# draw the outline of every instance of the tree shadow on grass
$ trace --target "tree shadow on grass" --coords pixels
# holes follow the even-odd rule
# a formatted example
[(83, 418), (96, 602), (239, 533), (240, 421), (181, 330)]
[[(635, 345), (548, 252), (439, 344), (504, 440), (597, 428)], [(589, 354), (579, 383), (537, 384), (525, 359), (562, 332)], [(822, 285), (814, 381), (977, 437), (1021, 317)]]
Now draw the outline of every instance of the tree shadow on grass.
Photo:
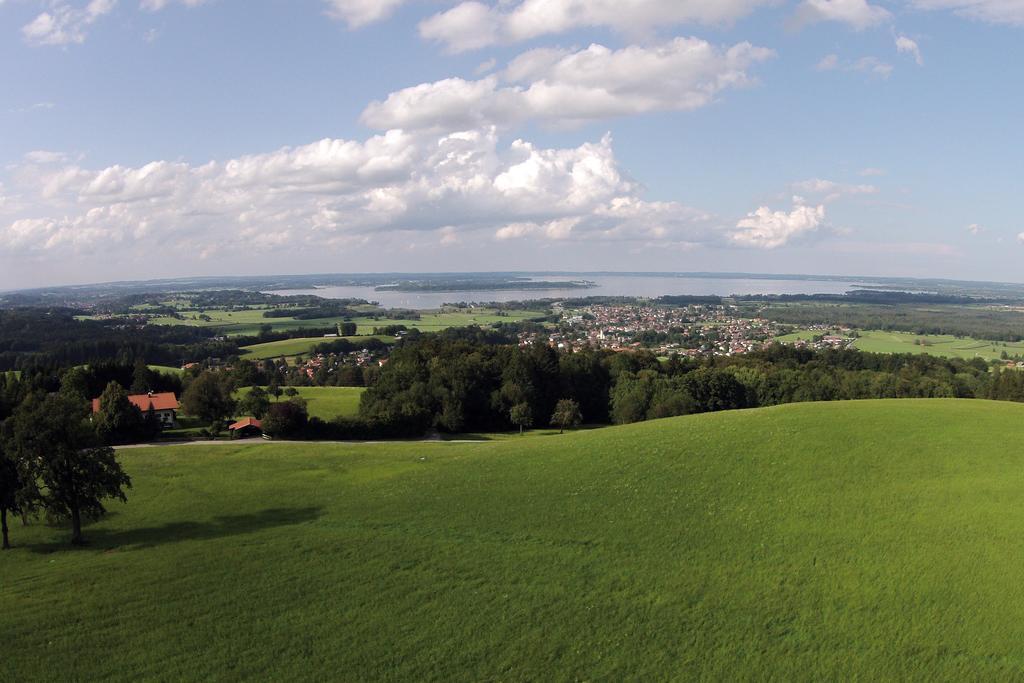
[[(145, 549), (176, 542), (191, 540), (205, 540), (245, 534), (272, 528), (300, 524), (313, 521), (323, 516), (323, 507), (303, 507), (299, 508), (275, 508), (247, 514), (219, 516), (207, 521), (198, 522), (190, 521), (171, 522), (160, 526), (115, 530), (87, 526), (82, 530), (87, 544), (81, 548), (88, 550), (109, 552)], [(73, 548), (65, 537), (51, 542), (32, 544), (25, 546), (34, 552), (46, 554)]]

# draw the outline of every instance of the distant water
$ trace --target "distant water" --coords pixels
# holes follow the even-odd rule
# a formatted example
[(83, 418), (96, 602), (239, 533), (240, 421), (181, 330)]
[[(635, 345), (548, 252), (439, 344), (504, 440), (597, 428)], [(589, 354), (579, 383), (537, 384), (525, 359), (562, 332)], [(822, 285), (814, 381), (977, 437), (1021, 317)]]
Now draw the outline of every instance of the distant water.
[[(414, 292), (378, 291), (368, 286), (334, 286), (311, 289), (277, 290), (270, 293), (285, 295), (312, 295), (338, 299), (355, 298), (378, 302), (385, 308), (436, 309), (446, 303), (467, 302), (502, 302), (535, 299), (599, 296), (617, 296), (656, 297), (666, 295), (717, 295), (721, 296), (759, 294), (841, 294), (854, 288), (857, 283), (838, 281), (748, 279), (649, 276), (578, 276), (595, 283), (596, 287), (585, 289), (574, 288), (541, 290), (499, 290), (444, 292)], [(535, 278), (557, 282), (573, 279), (560, 277), (539, 275)]]

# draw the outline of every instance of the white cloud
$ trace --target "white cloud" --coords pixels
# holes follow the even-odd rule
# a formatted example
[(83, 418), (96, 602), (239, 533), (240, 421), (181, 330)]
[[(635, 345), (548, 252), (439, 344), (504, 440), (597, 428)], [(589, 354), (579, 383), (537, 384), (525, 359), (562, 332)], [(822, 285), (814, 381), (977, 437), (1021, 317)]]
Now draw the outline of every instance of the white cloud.
[(860, 176), (865, 177), (871, 177), (882, 176), (886, 175), (886, 171), (883, 169), (871, 167), (867, 167), (869, 168), (862, 169), (859, 173)]
[(724, 25), (743, 17), (762, 6), (774, 4), (774, 0), (520, 0), (501, 0), (493, 5), (471, 0), (428, 18), (420, 23), (420, 33), (424, 38), (445, 44), (448, 50), (456, 52), (476, 49), (495, 44), (508, 44), (582, 28), (606, 28), (638, 34), (681, 24)]
[(190, 7), (196, 7), (206, 2), (208, 0), (140, 0), (140, 9), (154, 12), (159, 11), (171, 4), (178, 3)]
[(801, 28), (810, 24), (827, 21), (844, 23), (857, 30), (862, 30), (889, 21), (892, 16), (890, 12), (879, 6), (869, 4), (866, 0), (803, 0), (798, 7), (790, 22), (792, 27)]
[(58, 45), (79, 44), (84, 43), (89, 27), (101, 17), (113, 11), (117, 0), (92, 0), (83, 7), (78, 8), (64, 2), (55, 2), (49, 10), (38, 15), (28, 24), (22, 27), (21, 32), (26, 42), (33, 45)]
[(895, 68), (890, 64), (872, 56), (863, 57), (855, 60), (847, 61), (841, 60), (836, 54), (829, 54), (820, 60), (815, 69), (822, 72), (835, 71), (854, 72), (865, 73), (883, 79), (888, 79)]
[(1020, 243), (1024, 244), (1024, 232), (1022, 232), (1018, 234), (1017, 238)]
[(397, 8), (404, 4), (405, 0), (324, 0), (327, 6), (327, 14), (333, 18), (345, 21), (350, 28), (354, 29), (389, 18)]
[(838, 55), (834, 54), (829, 54), (822, 58), (816, 66), (817, 71), (830, 71), (839, 68), (840, 62)]
[(533, 119), (555, 125), (576, 125), (585, 121), (657, 111), (686, 111), (708, 105), (723, 90), (752, 84), (748, 68), (775, 55), (771, 50), (740, 43), (724, 50), (697, 38), (678, 38), (652, 48), (630, 46), (616, 51), (596, 44), (575, 52), (546, 48), (531, 50), (514, 59), (503, 73), (474, 81), (453, 78), (422, 84), (392, 93), (382, 102), (372, 102), (361, 115), (364, 123), (380, 130), (392, 128), (450, 130), (488, 125), (511, 126)]
[(51, 164), (64, 163), (68, 161), (68, 157), (64, 153), (45, 150), (35, 150), (29, 152), (24, 155), (24, 159), (31, 164), (46, 165)]
[(12, 254), (37, 252), (52, 255), (102, 253), (113, 255), (141, 244), (173, 257), (211, 257), (241, 240), (255, 253), (331, 253), (401, 234), (436, 245), (462, 245), (478, 234), (482, 239), (530, 239), (545, 242), (604, 240), (649, 244), (726, 244), (728, 240), (709, 215), (672, 202), (646, 202), (618, 167), (610, 137), (570, 149), (540, 148), (521, 140), (502, 147), (493, 128), (432, 136), (395, 130), (360, 141), (326, 139), (312, 144), (199, 165), (159, 160), (139, 167), (114, 166), (91, 170), (72, 163), (60, 164), (57, 155), (39, 154), (37, 160), (54, 163), (27, 166), (15, 175), (23, 201), (0, 227), (0, 250)]
[(27, 113), (37, 111), (51, 110), (57, 107), (55, 103), (47, 101), (42, 101), (40, 102), (36, 102), (24, 107), (7, 109), (11, 113)]
[(497, 64), (497, 60), (494, 58), (486, 60), (477, 66), (474, 72), (477, 75), (483, 75), (488, 73), (494, 70)]
[(793, 190), (804, 196), (810, 196), (826, 204), (845, 197), (863, 195), (878, 194), (878, 188), (872, 185), (862, 184), (845, 184), (823, 179), (811, 179), (798, 182), (793, 184)]
[(978, 224), (970, 224), (967, 229), (972, 235), (977, 236), (985, 232), (984, 227)]
[(918, 43), (909, 37), (902, 35), (898, 35), (895, 39), (895, 43), (898, 53), (903, 54), (908, 54), (912, 56), (918, 66), (924, 66), (924, 61)]
[(822, 204), (815, 207), (806, 205), (801, 197), (793, 197), (794, 207), (791, 212), (773, 211), (768, 207), (761, 207), (738, 222), (730, 237), (733, 243), (740, 246), (767, 249), (773, 249), (781, 247), (796, 239), (815, 232), (825, 223), (825, 208)]
[(951, 10), (962, 16), (991, 23), (1024, 26), (1024, 3), (1019, 0), (912, 0), (912, 5), (918, 9), (931, 10)]

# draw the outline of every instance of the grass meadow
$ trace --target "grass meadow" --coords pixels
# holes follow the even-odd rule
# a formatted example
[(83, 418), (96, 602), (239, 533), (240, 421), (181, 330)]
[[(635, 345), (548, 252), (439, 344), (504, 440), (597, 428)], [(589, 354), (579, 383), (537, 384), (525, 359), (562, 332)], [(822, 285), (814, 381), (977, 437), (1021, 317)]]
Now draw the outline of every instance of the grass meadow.
[(347, 680), (357, 681), (605, 680), (1011, 680), (1024, 676), (1024, 405), (980, 401), (908, 400), (797, 405), (686, 417), (576, 433), (481, 443), (303, 444), (245, 443), (132, 449), (119, 455), (135, 483), (128, 502), (85, 530), (91, 546), (70, 551), (65, 530), (39, 524), (11, 529), (16, 549), (0, 554), (0, 630), (5, 634), (4, 680)]
[[(275, 318), (264, 318), (263, 313), (270, 309), (266, 307), (255, 307), (244, 310), (207, 309), (200, 312), (183, 312), (184, 319), (169, 317), (154, 317), (149, 323), (161, 325), (183, 325), (213, 328), (228, 336), (249, 336), (258, 334), (262, 325), (270, 325), (273, 331), (299, 330), (328, 327), (346, 321), (344, 317), (336, 317), (300, 320), (291, 317)], [(424, 311), (419, 320), (398, 320), (376, 319), (370, 316), (351, 318), (358, 326), (358, 334), (370, 335), (375, 327), (401, 324), (424, 331), (439, 331), (450, 327), (477, 325), (485, 326), (500, 322), (515, 322), (543, 316), (544, 311), (508, 311), (500, 317), (494, 309), (479, 308), (463, 310)], [(206, 315), (210, 320), (200, 320), (199, 315)]]
[[(922, 335), (904, 332), (869, 330), (858, 330), (859, 337), (854, 344), (855, 348), (866, 352), (888, 354), (921, 354), (925, 353), (941, 357), (966, 359), (981, 358), (987, 361), (999, 359), (1004, 351), (1010, 356), (1024, 355), (1024, 344), (1017, 343), (980, 340), (968, 337), (957, 337), (950, 335)], [(805, 330), (778, 337), (778, 341), (789, 343), (799, 340), (808, 340), (823, 333), (820, 331)]]
[[(336, 340), (340, 338), (310, 337), (312, 338), (295, 338), (257, 344), (241, 348), (241, 357), (246, 360), (261, 360), (310, 354), (314, 346)], [(364, 336), (344, 337), (355, 344), (366, 340), (376, 338), (386, 342), (393, 342), (394, 338), (390, 336)]]
[[(328, 421), (339, 416), (351, 417), (357, 415), (361, 398), (365, 389), (361, 387), (294, 387), (298, 392), (299, 396), (306, 400), (309, 415)], [(234, 395), (236, 399), (241, 398), (250, 388), (246, 387), (236, 391)], [(286, 400), (287, 396), (282, 396), (279, 400)]]

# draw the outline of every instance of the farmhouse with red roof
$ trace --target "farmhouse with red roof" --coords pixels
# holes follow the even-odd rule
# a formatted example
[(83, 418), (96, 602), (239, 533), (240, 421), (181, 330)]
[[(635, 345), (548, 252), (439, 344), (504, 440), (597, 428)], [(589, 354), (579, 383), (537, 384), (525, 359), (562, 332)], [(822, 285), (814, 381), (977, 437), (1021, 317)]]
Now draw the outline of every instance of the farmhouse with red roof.
[(238, 437), (251, 436), (258, 436), (262, 434), (262, 425), (260, 420), (252, 417), (246, 417), (229, 426), (228, 430), (232, 432)]
[[(152, 409), (164, 428), (173, 427), (176, 423), (176, 412), (179, 408), (179, 403), (174, 393), (170, 392), (160, 393), (149, 392), (148, 394), (129, 395), (127, 399), (145, 415)], [(92, 410), (94, 414), (100, 411), (100, 399), (95, 397), (92, 401)]]

